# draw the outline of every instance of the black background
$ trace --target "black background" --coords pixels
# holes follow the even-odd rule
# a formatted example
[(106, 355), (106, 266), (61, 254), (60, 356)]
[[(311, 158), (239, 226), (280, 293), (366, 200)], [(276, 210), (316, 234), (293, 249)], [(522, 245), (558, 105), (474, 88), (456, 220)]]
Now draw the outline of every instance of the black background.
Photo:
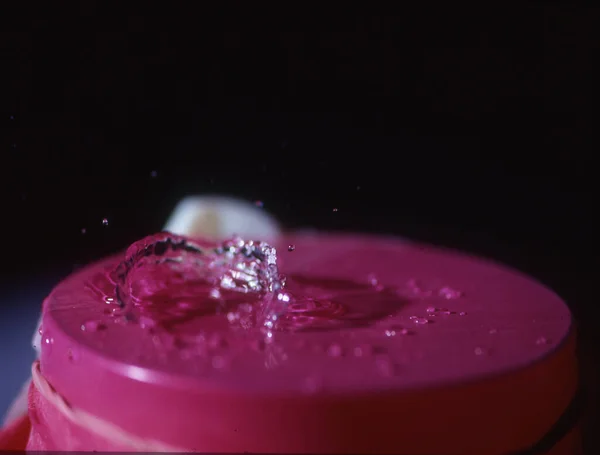
[(32, 276), (50, 273), (61, 276), (79, 265), (124, 247), (140, 237), (160, 229), (177, 200), (190, 193), (223, 193), (262, 202), (287, 225), (389, 233), (459, 248), (498, 259), (531, 274), (552, 287), (569, 302), (581, 326), (587, 377), (594, 378), (597, 299), (592, 274), (592, 187), (596, 173), (592, 158), (592, 90), (598, 10), (553, 5), (459, 8), (428, 6), (419, 11), (378, 12), (288, 5), (283, 9), (231, 6), (225, 15), (197, 2), (152, 11), (150, 5), (109, 10), (94, 1), (18, 11), (2, 6), (2, 79), (0, 111), (0, 197), (3, 240), (0, 285), (27, 286)]

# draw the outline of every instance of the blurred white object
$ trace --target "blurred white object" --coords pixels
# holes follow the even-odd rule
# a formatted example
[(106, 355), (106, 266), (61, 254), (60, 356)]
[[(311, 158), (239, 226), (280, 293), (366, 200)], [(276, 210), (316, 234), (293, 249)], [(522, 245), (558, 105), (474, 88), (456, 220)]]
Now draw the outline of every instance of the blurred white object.
[[(260, 207), (255, 204), (237, 199), (219, 196), (195, 196), (185, 198), (178, 203), (165, 225), (164, 230), (180, 235), (203, 237), (216, 240), (223, 239), (238, 235), (247, 239), (270, 241), (274, 240), (280, 233), (280, 228), (275, 219)], [(24, 386), (4, 417), (4, 425), (23, 414), (27, 412), (27, 395), (30, 378)], [(39, 357), (41, 346), (41, 336), (40, 332), (41, 320), (41, 315), (32, 340), (32, 345)]]
[(224, 239), (237, 235), (248, 239), (269, 241), (277, 237), (280, 231), (279, 226), (275, 219), (261, 208), (254, 204), (236, 199), (218, 196), (200, 196), (184, 198), (177, 206), (165, 226), (165, 230), (175, 234), (191, 236), (201, 236), (213, 239)]

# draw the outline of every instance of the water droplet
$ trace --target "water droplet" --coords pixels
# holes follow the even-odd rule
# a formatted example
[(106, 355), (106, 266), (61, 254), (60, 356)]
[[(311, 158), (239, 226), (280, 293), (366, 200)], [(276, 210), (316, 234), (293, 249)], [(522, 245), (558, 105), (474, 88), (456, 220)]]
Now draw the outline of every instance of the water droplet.
[(102, 220), (102, 224), (105, 226), (106, 226), (110, 223), (109, 222), (107, 218), (103, 218)]
[(139, 320), (138, 321), (140, 328), (145, 329), (150, 329), (155, 327), (157, 322), (153, 319), (146, 316), (140, 316)]
[(254, 204), (256, 204), (254, 205), (260, 208), (263, 208), (264, 206), (264, 205), (263, 201), (259, 200), (256, 200)]
[(377, 369), (380, 374), (386, 377), (394, 376), (394, 366), (391, 361), (387, 355), (378, 355), (375, 360), (375, 364)]
[(76, 350), (71, 349), (73, 348), (68, 348), (67, 351), (67, 358), (69, 361), (70, 362), (74, 363), (78, 361), (79, 357), (79, 356)]
[(261, 339), (257, 340), (253, 340), (250, 345), (252, 349), (258, 352), (262, 352), (265, 350), (266, 346), (266, 344), (264, 340), (259, 340)]
[(485, 353), (483, 348), (479, 347), (476, 347), (474, 350), (475, 355), (480, 356), (484, 354)]
[(537, 338), (536, 343), (538, 345), (545, 345), (549, 344), (549, 340), (545, 337), (543, 336), (541, 336)]
[(360, 345), (362, 346), (357, 346), (353, 349), (353, 353), (355, 357), (366, 357), (371, 355), (373, 351), (372, 347), (368, 345)]
[(315, 375), (312, 375), (304, 379), (303, 384), (303, 388), (304, 392), (309, 393), (315, 393), (319, 391), (322, 387), (322, 380), (319, 376)]
[(427, 318), (415, 316), (411, 316), (409, 319), (418, 325), (422, 325), (430, 323), (430, 322)]
[(211, 360), (211, 365), (216, 369), (223, 369), (227, 364), (227, 360), (222, 356), (214, 356)]
[(432, 295), (432, 291), (424, 289), (417, 281), (416, 279), (410, 279), (407, 284), (408, 289), (409, 289), (414, 296), (419, 297), (428, 297)]
[(460, 298), (463, 294), (461, 291), (458, 291), (449, 287), (444, 287), (439, 290), (438, 295), (448, 300)]
[(156, 170), (152, 170), (154, 171), (151, 171), (150, 175), (152, 178), (156, 178), (158, 174)]
[(42, 339), (42, 344), (41, 348), (44, 353), (49, 355), (52, 351), (52, 346), (54, 343), (54, 339), (49, 334), (45, 334)]
[(338, 208), (333, 208), (332, 211), (334, 212), (338, 212)]
[(82, 228), (81, 230), (81, 234), (86, 234), (87, 231), (86, 228)]
[(103, 330), (107, 328), (106, 325), (99, 321), (95, 320), (90, 320), (81, 324), (80, 328), (82, 331), (89, 332), (95, 332)]
[(289, 245), (288, 246), (288, 251), (291, 252), (295, 250), (295, 245), (291, 244)]
[(226, 348), (228, 345), (227, 340), (220, 335), (215, 333), (210, 336), (208, 340), (208, 345), (212, 348)]
[(396, 335), (396, 331), (395, 330), (387, 329), (389, 330), (385, 330), (385, 332), (384, 332), (387, 337), (392, 337)]
[(332, 357), (338, 357), (342, 356), (343, 352), (343, 351), (342, 347), (338, 344), (333, 344), (331, 345), (330, 345), (327, 351), (327, 354)]
[(369, 274), (368, 279), (368, 281), (373, 288), (378, 292), (384, 290), (384, 286), (379, 282), (379, 280), (375, 274)]

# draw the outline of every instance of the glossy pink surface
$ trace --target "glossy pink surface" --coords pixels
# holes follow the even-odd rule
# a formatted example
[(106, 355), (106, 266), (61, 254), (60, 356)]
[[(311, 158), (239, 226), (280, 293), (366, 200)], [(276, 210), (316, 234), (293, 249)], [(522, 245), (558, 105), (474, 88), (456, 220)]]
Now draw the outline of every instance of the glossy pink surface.
[[(525, 368), (555, 352), (571, 331), (571, 315), (558, 296), (525, 276), (492, 263), (456, 253), (390, 239), (366, 236), (299, 234), (283, 239), (278, 246), (280, 269), (288, 278), (287, 292), (305, 302), (268, 344), (256, 329), (244, 329), (228, 320), (227, 313), (171, 311), (167, 332), (155, 324), (165, 322), (164, 312), (128, 323), (117, 323), (110, 315), (113, 285), (105, 279), (105, 273), (113, 269), (123, 256), (108, 259), (80, 271), (60, 284), (44, 303), (41, 365), (44, 377), (73, 405), (113, 422), (138, 435), (151, 435), (178, 446), (214, 450), (224, 438), (232, 438), (231, 451), (246, 447), (274, 450), (338, 447), (311, 441), (320, 424), (317, 411), (327, 409), (332, 400), (347, 400), (459, 385)], [(297, 441), (283, 427), (298, 424), (300, 418), (305, 428)], [(162, 271), (155, 268), (146, 276), (160, 279)], [(271, 444), (255, 441), (271, 433)], [(303, 407), (292, 411), (298, 399)]]

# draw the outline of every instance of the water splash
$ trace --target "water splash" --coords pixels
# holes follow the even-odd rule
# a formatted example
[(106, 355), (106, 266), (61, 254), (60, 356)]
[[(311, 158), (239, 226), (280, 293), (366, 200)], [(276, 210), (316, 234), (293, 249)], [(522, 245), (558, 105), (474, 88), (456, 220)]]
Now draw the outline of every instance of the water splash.
[[(226, 313), (230, 322), (240, 322), (245, 326), (257, 324), (271, 331), (280, 316), (285, 313), (291, 299), (284, 291), (285, 278), (280, 276), (277, 266), (277, 254), (275, 248), (263, 242), (245, 241), (238, 237), (219, 244), (165, 233), (147, 237), (135, 243), (127, 250), (125, 259), (109, 275), (115, 286), (116, 302), (129, 316), (134, 308), (144, 313), (160, 311), (163, 315), (175, 318), (183, 316), (192, 311), (197, 315), (214, 311), (224, 300), (223, 294), (244, 294), (261, 302), (257, 312), (252, 312), (252, 306), (246, 306), (247, 317), (231, 312)], [(165, 273), (164, 265), (170, 266)], [(143, 276), (139, 273), (143, 268)]]

